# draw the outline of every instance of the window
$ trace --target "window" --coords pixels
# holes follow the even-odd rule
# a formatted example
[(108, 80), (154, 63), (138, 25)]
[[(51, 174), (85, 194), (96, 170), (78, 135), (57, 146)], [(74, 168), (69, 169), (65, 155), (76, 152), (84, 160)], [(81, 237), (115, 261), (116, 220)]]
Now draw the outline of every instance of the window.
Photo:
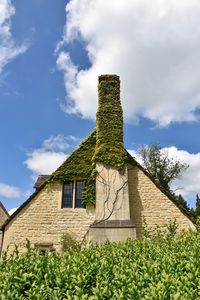
[(75, 197), (75, 208), (85, 208), (85, 204), (83, 202), (82, 204), (83, 200), (83, 191), (85, 187), (85, 181), (76, 181)]
[(39, 251), (40, 255), (45, 255), (51, 252), (55, 251), (55, 249), (53, 245), (53, 243), (43, 242), (39, 242), (34, 244), (35, 248), (37, 248)]
[(63, 188), (63, 192), (62, 207), (65, 208), (71, 208), (73, 203), (73, 185), (74, 185), (72, 181), (69, 182), (65, 183), (64, 182)]
[(63, 186), (62, 204), (62, 208), (85, 208), (85, 204), (83, 202), (83, 191), (85, 187), (85, 181), (81, 180), (76, 180), (74, 181), (69, 181), (64, 183)]

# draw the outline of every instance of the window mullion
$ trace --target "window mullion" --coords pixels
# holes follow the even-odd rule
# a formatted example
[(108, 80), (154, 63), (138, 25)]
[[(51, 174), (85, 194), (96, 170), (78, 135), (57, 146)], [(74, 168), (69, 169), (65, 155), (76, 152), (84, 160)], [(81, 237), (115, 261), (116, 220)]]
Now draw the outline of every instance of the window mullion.
[(77, 207), (75, 205), (76, 188), (76, 180), (74, 180), (73, 183), (73, 208)]

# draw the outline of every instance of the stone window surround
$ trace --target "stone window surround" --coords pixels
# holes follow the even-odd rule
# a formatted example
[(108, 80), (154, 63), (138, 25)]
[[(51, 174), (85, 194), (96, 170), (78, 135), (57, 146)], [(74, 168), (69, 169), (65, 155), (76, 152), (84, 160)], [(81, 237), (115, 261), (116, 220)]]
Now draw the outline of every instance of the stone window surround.
[(85, 181), (85, 179), (81, 178), (77, 178), (79, 179), (76, 179), (68, 181), (69, 182), (73, 182), (73, 188), (72, 203), (72, 207), (63, 207), (63, 198), (64, 188), (64, 184), (68, 183), (66, 181), (65, 183), (64, 181), (62, 190), (61, 203), (61, 209), (86, 209), (86, 207), (76, 207), (76, 182), (79, 181)]
[(53, 243), (49, 242), (37, 242), (39, 243), (35, 243), (34, 246), (35, 248), (39, 250), (40, 254), (43, 255), (46, 253), (54, 252), (55, 251), (55, 247), (54, 249)]

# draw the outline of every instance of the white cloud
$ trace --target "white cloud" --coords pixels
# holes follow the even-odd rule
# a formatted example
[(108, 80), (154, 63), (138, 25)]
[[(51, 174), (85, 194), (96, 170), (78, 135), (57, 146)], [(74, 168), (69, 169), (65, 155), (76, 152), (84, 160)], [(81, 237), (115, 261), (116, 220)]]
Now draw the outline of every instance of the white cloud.
[(43, 144), (44, 148), (52, 150), (50, 149), (53, 149), (55, 147), (61, 149), (59, 150), (63, 150), (69, 147), (68, 146), (67, 144), (63, 144), (63, 140), (61, 136), (59, 135), (55, 137), (52, 136), (43, 142)]
[(79, 138), (76, 137), (71, 135), (66, 137), (61, 134), (56, 135), (58, 136), (51, 136), (43, 142), (42, 147), (46, 149), (53, 150), (59, 150), (63, 151), (71, 147), (71, 142), (75, 142), (79, 141)]
[(13, 186), (0, 182), (0, 196), (7, 198), (17, 198), (21, 196), (21, 192), (19, 188), (14, 186)]
[(53, 152), (42, 150), (34, 150), (34, 151), (28, 154), (28, 158), (25, 162), (25, 164), (29, 170), (30, 169), (34, 174), (40, 175), (38, 174), (51, 174), (66, 158), (67, 157), (65, 153), (59, 152)]
[(11, 18), (15, 13), (15, 9), (11, 2), (11, 0), (0, 0), (0, 72), (2, 71), (4, 66), (11, 60), (20, 54), (24, 53), (27, 49), (28, 48), (28, 44), (27, 43), (23, 43), (23, 44), (19, 46), (17, 45), (16, 44), (11, 32)]
[[(171, 187), (176, 193), (176, 194), (180, 194), (182, 195), (187, 199), (192, 199), (191, 203), (194, 204), (195, 196), (195, 194), (199, 193), (200, 195), (200, 184), (199, 186), (200, 178), (200, 152), (198, 153), (190, 153), (184, 150), (180, 150), (173, 146), (169, 147), (163, 148), (163, 151), (167, 152), (169, 157), (179, 161), (188, 165), (190, 166), (183, 172), (181, 177), (172, 182)], [(128, 150), (131, 155), (141, 164), (142, 164), (141, 158), (137, 155), (137, 151), (130, 149), (132, 150)]]
[(171, 188), (178, 189), (177, 192), (181, 193), (182, 195), (187, 197), (191, 194), (195, 194), (199, 193), (200, 195), (200, 184), (199, 186), (200, 178), (200, 153), (190, 153), (186, 151), (182, 150), (179, 150), (175, 147), (167, 147), (169, 148), (165, 148), (168, 152), (169, 157), (172, 157), (180, 161), (189, 165), (188, 169), (184, 171), (182, 175), (179, 179), (175, 180)]
[(131, 149), (127, 149), (127, 151), (132, 155), (130, 156), (134, 157), (139, 164), (143, 165), (141, 157), (139, 156), (136, 150)]
[[(66, 5), (67, 20), (63, 40), (57, 47), (58, 57), (57, 63), (58, 67), (64, 73), (65, 87), (68, 95), (67, 112), (78, 113), (87, 118), (94, 118), (97, 106), (97, 76), (106, 73), (115, 73), (121, 76), (122, 101), (125, 115), (128, 120), (137, 120), (138, 116), (148, 117), (160, 126), (166, 126), (173, 122), (190, 121), (196, 121), (200, 119), (197, 110), (200, 106), (200, 62), (199, 58), (200, 48), (200, 0), (156, 0), (152, 3), (148, 0), (111, 0), (107, 1), (97, 0), (72, 0)], [(68, 53), (61, 51), (63, 43), (72, 43), (74, 39), (83, 39), (84, 43), (91, 65), (88, 69), (83, 70), (73, 64)]]
[(12, 209), (8, 211), (8, 212), (10, 216), (19, 208), (12, 208)]
[(28, 169), (32, 171), (34, 175), (47, 174), (51, 174), (56, 168), (60, 166), (67, 157), (68, 156), (65, 152), (65, 151), (75, 147), (79, 138), (69, 135), (71, 136), (64, 136), (60, 134), (56, 135), (58, 136), (50, 136), (48, 139), (44, 140), (40, 148), (34, 150), (27, 153), (27, 160), (24, 162)]

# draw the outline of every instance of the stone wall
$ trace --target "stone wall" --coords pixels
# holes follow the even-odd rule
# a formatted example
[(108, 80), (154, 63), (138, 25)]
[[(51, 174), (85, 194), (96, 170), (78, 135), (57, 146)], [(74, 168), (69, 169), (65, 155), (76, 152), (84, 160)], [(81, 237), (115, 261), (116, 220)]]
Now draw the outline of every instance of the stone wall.
[(126, 167), (122, 175), (117, 169), (111, 168), (106, 168), (103, 164), (97, 163), (96, 168), (98, 174), (96, 180), (96, 220), (129, 220), (130, 218), (130, 207), (129, 203), (128, 182), (128, 173)]
[[(20, 211), (9, 223), (5, 228), (3, 246), (4, 251), (9, 244), (9, 248), (12, 252), (15, 244), (19, 245), (21, 252), (24, 248), (24, 243), (26, 239), (30, 240), (32, 244), (39, 243), (52, 243), (56, 249), (60, 250), (60, 241), (62, 234), (68, 232), (73, 234), (77, 239), (82, 240), (88, 231), (89, 227), (95, 220), (95, 213), (94, 208), (81, 209), (61, 208), (62, 188), (61, 184), (55, 183), (44, 188), (28, 203)], [(130, 214), (132, 222), (136, 225), (136, 238), (142, 235), (143, 220), (145, 217), (149, 229), (154, 229), (158, 224), (162, 228), (166, 228), (166, 224), (175, 219), (179, 226), (179, 230), (186, 230), (190, 229), (195, 230), (195, 226), (166, 195), (162, 193), (158, 187), (154, 184), (144, 172), (137, 167), (129, 166), (128, 171), (130, 206)]]
[(128, 171), (129, 184), (129, 188), (130, 206), (131, 218), (136, 226), (136, 236), (139, 237), (142, 235), (142, 228), (144, 225), (143, 220), (145, 219), (149, 229), (151, 230), (155, 229), (156, 225), (162, 226), (160, 227), (166, 230), (166, 224), (170, 222), (170, 220), (176, 220), (178, 226), (178, 230), (186, 230), (190, 229), (195, 230), (194, 224), (190, 221), (188, 217), (184, 215), (176, 205), (164, 194), (160, 190), (150, 179), (142, 170), (135, 166), (129, 166)]
[(39, 243), (52, 243), (56, 249), (60, 249), (60, 241), (62, 234), (69, 232), (73, 234), (77, 239), (82, 240), (90, 225), (94, 220), (94, 211), (91, 209), (76, 208), (78, 209), (68, 208), (61, 208), (62, 190), (62, 185), (58, 183), (54, 183), (44, 188), (18, 213), (16, 217), (13, 218), (5, 228), (3, 246), (3, 251), (9, 245), (9, 250), (11, 250), (12, 252), (15, 242), (20, 248), (22, 252), (24, 248), (24, 243), (26, 239), (30, 240), (32, 244)]
[(128, 189), (128, 175), (127, 166), (122, 173), (113, 168), (109, 168), (103, 165), (104, 164), (97, 163), (96, 168), (97, 172), (98, 172), (96, 180), (96, 212), (95, 214), (96, 218), (95, 222), (91, 227), (87, 235), (87, 240), (96, 242), (100, 244), (104, 243), (108, 240), (112, 242), (117, 242), (126, 240), (128, 238), (136, 238), (135, 227), (132, 221), (131, 223), (130, 214), (129, 192)]

